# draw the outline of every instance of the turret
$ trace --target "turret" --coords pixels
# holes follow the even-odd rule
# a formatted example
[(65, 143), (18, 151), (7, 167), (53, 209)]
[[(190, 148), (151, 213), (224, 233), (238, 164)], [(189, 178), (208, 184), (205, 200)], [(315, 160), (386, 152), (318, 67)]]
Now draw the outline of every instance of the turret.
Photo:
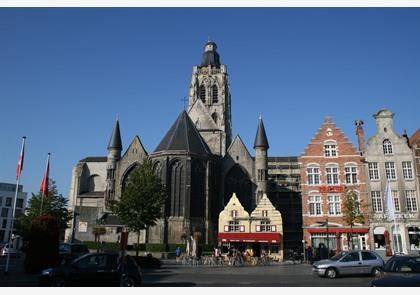
[(258, 204), (259, 200), (263, 197), (263, 194), (267, 194), (268, 169), (268, 164), (267, 153), (269, 146), (264, 126), (261, 115), (260, 114), (259, 120), (258, 127), (254, 144), (254, 148), (256, 152), (255, 157), (255, 172), (257, 184), (256, 197), (255, 204)]
[(106, 202), (105, 207), (109, 210), (109, 202), (114, 199), (115, 195), (115, 173), (117, 166), (117, 162), (121, 159), (122, 144), (121, 137), (120, 133), (119, 120), (117, 119), (108, 145), (107, 166), (106, 193), (105, 191)]

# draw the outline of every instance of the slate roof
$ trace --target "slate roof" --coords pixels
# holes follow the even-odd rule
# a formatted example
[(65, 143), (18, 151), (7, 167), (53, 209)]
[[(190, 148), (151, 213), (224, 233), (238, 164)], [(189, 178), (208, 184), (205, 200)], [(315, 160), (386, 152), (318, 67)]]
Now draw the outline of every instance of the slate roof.
[(206, 47), (208, 45), (213, 45), (214, 50), (210, 50), (206, 51), (203, 53), (201, 62), (200, 66), (206, 66), (211, 65), (220, 66), (220, 59), (219, 55), (216, 50), (217, 48), (216, 44), (214, 42), (210, 41), (206, 43)]
[(157, 147), (154, 152), (173, 151), (182, 151), (187, 153), (202, 154), (212, 154), (209, 148), (201, 136), (195, 126), (186, 112), (182, 111), (175, 122), (171, 127), (160, 143)]
[(108, 145), (108, 149), (116, 149), (121, 151), (122, 149), (122, 144), (121, 137), (120, 133), (119, 120), (117, 120), (111, 136), (111, 138)]
[(263, 147), (267, 149), (269, 148), (269, 146), (265, 130), (263, 122), (261, 117), (260, 117), (256, 136), (254, 144), (254, 148), (259, 147)]
[(107, 161), (107, 157), (104, 157), (95, 156), (91, 157), (87, 157), (79, 161), (80, 162), (105, 162)]

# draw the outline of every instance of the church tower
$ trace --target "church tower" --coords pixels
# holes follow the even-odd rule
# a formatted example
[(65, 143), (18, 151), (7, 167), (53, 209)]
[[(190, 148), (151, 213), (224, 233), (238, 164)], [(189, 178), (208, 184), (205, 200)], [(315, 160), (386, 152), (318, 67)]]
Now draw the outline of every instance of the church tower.
[(202, 57), (201, 64), (193, 67), (193, 71), (190, 86), (188, 114), (211, 150), (213, 154), (224, 156), (231, 142), (231, 123), (231, 96), (229, 90), (227, 67), (221, 64), (216, 44), (212, 41), (208, 41), (205, 46), (205, 51)]
[(269, 146), (264, 126), (261, 115), (260, 114), (257, 132), (254, 144), (254, 149), (256, 150), (255, 159), (255, 171), (257, 188), (256, 193), (256, 204), (258, 204), (263, 195), (268, 193), (267, 189), (268, 173), (268, 164), (267, 153)]
[(115, 174), (117, 167), (117, 162), (121, 159), (122, 144), (120, 132), (119, 121), (118, 118), (114, 128), (108, 145), (107, 166), (106, 190), (105, 193), (105, 205), (106, 209), (109, 209), (109, 202), (114, 199), (115, 195)]

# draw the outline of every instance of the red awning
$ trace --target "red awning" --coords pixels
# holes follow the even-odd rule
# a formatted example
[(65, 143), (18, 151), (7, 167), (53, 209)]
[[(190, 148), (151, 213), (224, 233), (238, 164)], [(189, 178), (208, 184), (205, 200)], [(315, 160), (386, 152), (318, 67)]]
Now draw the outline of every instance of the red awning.
[[(352, 228), (354, 229), (346, 228), (329, 228), (328, 231), (328, 233), (336, 233), (334, 234), (341, 233), (368, 233), (370, 229), (366, 228)], [(327, 229), (325, 228), (315, 228), (313, 229), (308, 229), (306, 230), (310, 233), (327, 233)]]
[(218, 239), (223, 242), (249, 242), (270, 243), (280, 243), (281, 234), (279, 233), (219, 233), (218, 235)]

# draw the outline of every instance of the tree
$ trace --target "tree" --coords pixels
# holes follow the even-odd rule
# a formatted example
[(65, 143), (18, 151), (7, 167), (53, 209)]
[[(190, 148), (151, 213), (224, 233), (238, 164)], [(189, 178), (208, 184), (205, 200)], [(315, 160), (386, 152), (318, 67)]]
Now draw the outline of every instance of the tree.
[(32, 224), (35, 218), (39, 217), (41, 212), (41, 199), (42, 201), (42, 216), (52, 216), (56, 220), (58, 229), (60, 233), (64, 233), (64, 230), (68, 228), (68, 224), (72, 217), (72, 212), (67, 209), (68, 200), (58, 193), (57, 187), (54, 180), (50, 179), (49, 182), (49, 191), (48, 198), (45, 198), (42, 200), (43, 197), (41, 193), (36, 194), (32, 194), (32, 196), (28, 203), (28, 205), (25, 214), (21, 214), (16, 221), (16, 226), (17, 230), (22, 236), (27, 237), (31, 229)]
[(347, 190), (345, 194), (343, 205), (343, 213), (345, 222), (350, 225), (351, 231), (350, 239), (351, 243), (351, 248), (353, 248), (353, 234), (352, 230), (355, 223), (359, 223), (364, 224), (365, 222), (365, 218), (362, 212), (363, 205), (361, 200), (359, 200), (357, 193), (353, 190)]
[[(128, 180), (123, 192), (120, 200), (111, 202), (111, 209), (113, 213), (117, 215), (126, 226), (132, 231), (137, 232), (137, 244), (139, 244), (140, 235), (140, 231), (146, 229), (150, 226), (155, 225), (157, 220), (162, 217), (162, 208), (165, 196), (165, 192), (159, 177), (154, 174), (151, 162), (150, 160), (146, 159), (131, 172)], [(135, 254), (138, 256), (138, 246)]]

